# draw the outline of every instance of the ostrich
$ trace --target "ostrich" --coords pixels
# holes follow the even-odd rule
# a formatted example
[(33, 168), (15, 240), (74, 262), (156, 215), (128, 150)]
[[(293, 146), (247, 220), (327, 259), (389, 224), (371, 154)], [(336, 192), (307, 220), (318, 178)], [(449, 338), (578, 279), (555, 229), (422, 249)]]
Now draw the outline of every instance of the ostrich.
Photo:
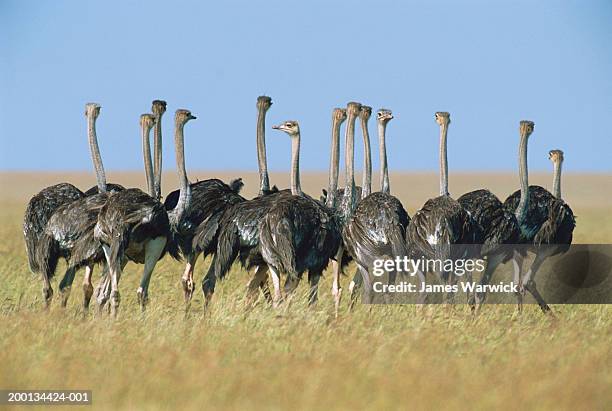
[[(43, 189), (29, 200), (24, 216), (23, 231), (30, 270), (34, 273), (40, 273), (40, 268), (37, 261), (37, 251), (47, 223), (53, 214), (59, 207), (72, 202), (81, 198), (99, 193), (99, 186), (96, 185), (84, 192), (73, 185), (69, 183), (60, 183)], [(120, 184), (106, 183), (103, 170), (96, 169), (96, 173), (101, 181), (109, 192), (116, 192), (124, 189)], [(95, 134), (95, 118), (92, 118), (91, 128)], [(90, 143), (90, 151), (93, 157), (93, 148)]]
[(221, 217), (227, 208), (245, 200), (239, 194), (243, 184), (241, 178), (231, 181), (229, 185), (218, 179), (209, 179), (192, 183), (188, 181), (185, 168), (184, 153), (183, 127), (185, 122), (196, 118), (189, 113), (178, 110), (176, 114), (176, 125), (175, 138), (177, 162), (181, 187), (168, 195), (164, 204), (169, 216), (173, 235), (181, 253), (187, 260), (186, 266), (181, 279), (186, 304), (190, 303), (194, 289), (193, 274), (196, 261), (200, 254), (208, 255), (216, 251), (217, 232)]
[[(482, 243), (479, 255), (486, 258), (487, 262), (486, 267), (479, 284), (484, 285), (488, 283), (499, 264), (504, 263), (513, 258), (515, 262), (522, 258), (519, 254), (519, 250), (515, 250), (510, 246), (519, 242), (520, 234), (520, 227), (514, 212), (510, 210), (490, 191), (486, 189), (480, 189), (465, 194), (458, 198), (458, 202), (470, 215), (474, 220), (482, 234)], [(521, 127), (521, 141), (519, 150), (527, 148), (527, 140), (530, 134), (529, 127)], [(469, 297), (470, 306), (474, 309), (474, 298), (480, 308), (485, 298), (485, 293), (479, 293)], [(520, 278), (515, 278), (516, 283), (520, 283)], [(515, 275), (519, 275), (518, 271)]]
[[(192, 185), (192, 189), (201, 190), (198, 194), (194, 193), (194, 198), (199, 196), (199, 200), (194, 202), (194, 208), (199, 207), (207, 213), (204, 220), (196, 226), (194, 231), (191, 235), (192, 257), (187, 254), (188, 261), (183, 280), (184, 288), (189, 291), (188, 298), (186, 293), (186, 299), (191, 298), (193, 291), (193, 265), (198, 254), (203, 252), (205, 255), (214, 254), (213, 260), (206, 275), (202, 278), (202, 288), (207, 306), (213, 293), (217, 277), (215, 273), (220, 264), (225, 264), (227, 254), (219, 254), (220, 249), (218, 244), (226, 229), (226, 225), (233, 224), (233, 220), (224, 219), (226, 214), (230, 214), (247, 201), (238, 194), (243, 182), (239, 178), (228, 185), (218, 186), (211, 186), (210, 182), (221, 182), (217, 180), (205, 180), (209, 183), (199, 182)], [(270, 190), (265, 145), (265, 117), (272, 104), (271, 98), (267, 96), (258, 96), (256, 105), (258, 113), (257, 120), (257, 138), (256, 142), (260, 180), (259, 192), (261, 196), (279, 192), (275, 186)], [(208, 184), (200, 187), (201, 183)], [(231, 261), (227, 264), (231, 265)]]
[[(539, 186), (528, 186), (527, 149), (527, 139), (533, 131), (534, 123), (527, 121), (522, 121), (520, 126), (521, 134), (521, 142), (519, 159), (520, 163), (521, 189), (509, 196), (504, 203), (504, 207), (515, 212), (520, 229), (519, 243), (532, 245), (535, 253), (535, 258), (529, 270), (520, 279), (519, 309), (521, 308), (522, 298), (526, 291), (530, 291), (544, 313), (551, 311), (537, 289), (535, 281), (535, 275), (543, 262), (550, 256), (565, 252), (571, 243), (575, 224), (575, 218), (571, 209), (561, 198), (561, 170), (563, 159), (563, 153), (559, 150), (553, 150), (548, 154), (554, 165), (553, 188), (554, 194)], [(520, 276), (523, 260), (523, 254), (516, 258), (515, 274)]]
[[(450, 115), (446, 112), (436, 112), (435, 118), (440, 127), (440, 146), (439, 150), (440, 162), (440, 196), (428, 200), (424, 205), (413, 217), (406, 233), (406, 239), (410, 247), (413, 256), (423, 256), (441, 261), (464, 257), (465, 251), (452, 246), (459, 244), (476, 244), (480, 242), (480, 234), (477, 226), (466, 210), (455, 200), (449, 196), (448, 189), (447, 136)], [(442, 269), (440, 273), (441, 280), (452, 285), (456, 280), (455, 275)], [(424, 302), (425, 295), (421, 292), (420, 303)], [(423, 273), (419, 272), (420, 282), (424, 281)]]
[[(148, 289), (152, 273), (158, 260), (167, 252), (178, 260), (178, 253), (173, 244), (168, 215), (163, 205), (155, 197), (155, 188), (149, 141), (149, 134), (158, 116), (144, 113), (141, 118), (144, 157), (148, 194), (136, 188), (131, 188), (110, 196), (100, 211), (94, 231), (94, 238), (101, 243), (109, 270), (110, 296), (110, 305), (113, 316), (117, 317), (120, 298), (118, 284), (124, 266), (128, 259), (138, 263), (144, 263), (143, 275), (137, 293), (141, 309), (144, 309), (148, 299)], [(193, 117), (188, 111), (182, 109), (180, 132), (182, 136), (182, 126)]]
[[(379, 138), (379, 151), (381, 166), (381, 191), (368, 195), (358, 203), (353, 215), (344, 229), (343, 234), (344, 243), (347, 249), (357, 263), (359, 269), (349, 287), (349, 291), (351, 298), (351, 307), (354, 303), (355, 288), (364, 279), (368, 279), (368, 272), (376, 259), (402, 257), (409, 255), (405, 243), (405, 234), (410, 218), (400, 201), (390, 193), (386, 156), (386, 129), (388, 122), (394, 118), (390, 110), (382, 109), (377, 112), (377, 118)], [(394, 283), (395, 272), (389, 274), (389, 282)], [(369, 180), (363, 183), (364, 190), (372, 184)]]
[[(217, 179), (209, 179), (190, 184), (186, 175), (184, 155), (184, 145), (181, 133), (176, 135), (177, 165), (179, 172), (180, 189), (170, 194), (165, 204), (170, 217), (172, 230), (182, 255), (188, 260), (182, 279), (184, 293), (186, 304), (190, 302), (194, 290), (193, 273), (198, 256), (202, 253), (206, 256), (216, 251), (216, 240), (219, 221), (226, 208), (245, 199), (238, 194), (243, 185), (241, 179), (231, 181), (229, 185)], [(180, 193), (178, 202), (173, 206), (173, 198), (176, 192)], [(180, 198), (186, 199), (181, 202)]]
[(64, 258), (68, 263), (68, 267), (59, 287), (62, 294), (62, 306), (66, 305), (76, 271), (85, 265), (87, 269), (83, 286), (84, 292), (84, 308), (87, 309), (93, 292), (91, 281), (92, 268), (95, 263), (101, 262), (103, 257), (98, 247), (89, 243), (93, 240), (93, 231), (99, 211), (108, 198), (107, 186), (96, 134), (95, 123), (100, 111), (100, 106), (95, 103), (87, 103), (85, 113), (88, 120), (88, 136), (92, 159), (96, 173), (99, 193), (81, 197), (71, 202), (64, 204), (57, 208), (46, 225), (38, 246), (36, 250), (36, 264), (42, 272), (44, 284), (43, 293), (47, 306), (49, 305), (53, 294), (50, 281), (54, 274), (59, 258)]
[[(218, 235), (215, 258), (209, 271), (202, 282), (202, 290), (208, 305), (214, 292), (217, 279), (223, 279), (236, 259), (239, 258), (243, 266), (248, 270), (255, 267), (254, 273), (247, 287), (247, 297), (252, 299), (258, 288), (262, 288), (267, 296), (265, 287), (267, 268), (258, 250), (259, 240), (259, 234), (258, 225), (275, 199), (281, 196), (290, 195), (290, 190), (279, 191), (275, 186), (270, 190), (267, 166), (265, 135), (265, 116), (272, 103), (271, 99), (266, 96), (260, 96), (257, 100), (258, 115), (257, 120), (257, 151), (260, 180), (259, 195), (253, 199), (236, 203), (228, 208), (221, 218), (217, 229)], [(202, 243), (200, 233), (195, 242)]]
[[(488, 284), (492, 276), (499, 264), (504, 263), (513, 258), (516, 252), (511, 245), (518, 243), (520, 233), (517, 219), (514, 214), (504, 207), (502, 202), (489, 189), (479, 189), (465, 194), (458, 198), (458, 202), (470, 215), (474, 220), (482, 234), (482, 242), (480, 254), (487, 262), (485, 270), (480, 281), (481, 285)], [(485, 294), (479, 293), (475, 295), (470, 295), (468, 299), (471, 309), (475, 308), (475, 302), (480, 306), (484, 302)]]
[(291, 162), (291, 195), (278, 196), (259, 225), (261, 254), (270, 271), (270, 276), (274, 287), (273, 304), (276, 308), (281, 301), (280, 274), (286, 274), (295, 284), (305, 270), (309, 271), (310, 294), (309, 301), (312, 305), (316, 300), (316, 291), (318, 282), (330, 259), (335, 257), (341, 242), (341, 236), (335, 213), (324, 205), (304, 195), (301, 189), (299, 169), (300, 131), (297, 121), (287, 121), (273, 128), (286, 132), (290, 136), (292, 149)]

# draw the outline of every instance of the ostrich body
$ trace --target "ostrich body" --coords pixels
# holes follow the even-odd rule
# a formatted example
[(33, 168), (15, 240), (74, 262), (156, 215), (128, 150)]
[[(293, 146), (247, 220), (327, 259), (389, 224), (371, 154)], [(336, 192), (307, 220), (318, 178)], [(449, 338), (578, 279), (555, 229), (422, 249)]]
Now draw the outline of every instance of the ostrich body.
[(87, 103), (86, 108), (86, 114), (88, 121), (88, 136), (94, 168), (96, 172), (99, 193), (81, 197), (58, 207), (47, 223), (38, 248), (36, 258), (37, 264), (43, 274), (44, 286), (43, 293), (48, 306), (53, 294), (50, 283), (60, 258), (66, 259), (68, 268), (60, 284), (60, 290), (63, 296), (62, 305), (66, 305), (70, 290), (76, 271), (86, 265), (87, 270), (83, 287), (84, 291), (84, 307), (87, 308), (93, 292), (93, 287), (91, 283), (91, 276), (94, 264), (103, 261), (103, 256), (100, 248), (93, 239), (93, 232), (100, 209), (105, 203), (108, 197), (107, 187), (104, 170), (98, 146), (95, 123), (100, 111), (100, 106), (94, 103)]
[(30, 270), (34, 273), (40, 273), (40, 268), (36, 257), (38, 248), (46, 226), (53, 213), (61, 206), (67, 204), (84, 197), (84, 193), (72, 184), (68, 183), (60, 183), (43, 189), (29, 200), (24, 216), (23, 231)]
[[(520, 232), (517, 220), (514, 214), (504, 207), (503, 203), (493, 193), (486, 189), (479, 189), (465, 194), (458, 198), (458, 202), (470, 215), (474, 220), (482, 234), (482, 243), (479, 255), (486, 258), (487, 262), (486, 267), (479, 284), (484, 285), (488, 283), (499, 264), (507, 262), (515, 253), (511, 246), (518, 243)], [(481, 293), (477, 295), (468, 297), (470, 304), (474, 309), (474, 297), (479, 306), (484, 302), (485, 294)]]
[[(504, 203), (504, 207), (515, 212), (520, 228), (519, 244), (531, 244), (535, 253), (535, 258), (529, 270), (520, 279), (519, 285), (521, 295), (528, 291), (532, 294), (544, 312), (550, 312), (549, 308), (537, 289), (535, 281), (535, 275), (546, 258), (567, 251), (572, 241), (575, 218), (572, 210), (563, 200), (561, 196), (561, 171), (563, 159), (563, 152), (559, 150), (553, 150), (548, 154), (554, 166), (553, 183), (554, 194), (539, 186), (528, 186), (527, 151), (527, 138), (522, 138), (520, 156), (521, 189), (510, 195)], [(521, 122), (521, 134), (529, 135), (533, 130), (533, 122)], [(523, 261), (522, 254), (516, 263), (518, 272), (520, 273)]]
[[(377, 119), (379, 135), (379, 152), (381, 164), (381, 191), (368, 195), (358, 203), (354, 213), (343, 231), (344, 245), (358, 265), (358, 269), (349, 288), (352, 298), (355, 286), (365, 279), (369, 289), (369, 271), (376, 259), (403, 257), (408, 255), (405, 240), (406, 229), (410, 221), (410, 217), (398, 199), (390, 194), (390, 189), (386, 158), (386, 126), (393, 116), (389, 110), (380, 109), (377, 114)], [(390, 273), (389, 283), (395, 283), (395, 273)], [(364, 189), (371, 186), (371, 180), (366, 180), (363, 185)], [(366, 295), (370, 298), (370, 293), (366, 291)], [(351, 305), (355, 299), (351, 298)], [(367, 174), (371, 176), (371, 172)]]
[(143, 147), (148, 194), (136, 188), (131, 188), (110, 196), (100, 211), (94, 233), (95, 239), (101, 243), (109, 270), (110, 296), (111, 313), (117, 316), (120, 299), (118, 285), (124, 265), (129, 260), (139, 263), (144, 263), (144, 269), (137, 295), (143, 310), (148, 298), (148, 289), (152, 273), (158, 260), (168, 251), (173, 257), (178, 259), (178, 254), (173, 244), (168, 215), (163, 205), (156, 198), (152, 163), (151, 159), (149, 139), (150, 131), (156, 121), (158, 116), (143, 114), (141, 120)]
[(288, 121), (272, 128), (285, 131), (292, 139), (291, 195), (279, 195), (259, 225), (261, 254), (269, 269), (274, 288), (273, 302), (276, 307), (281, 300), (280, 275), (285, 274), (291, 279), (290, 284), (296, 285), (303, 272), (308, 270), (311, 290), (309, 301), (312, 305), (316, 300), (317, 284), (330, 259), (335, 257), (341, 243), (340, 231), (334, 212), (319, 202), (304, 195), (301, 189), (299, 167), (300, 132), (298, 122)]
[[(455, 259), (464, 257), (464, 251), (450, 246), (460, 244), (479, 244), (481, 237), (477, 225), (460, 203), (450, 197), (448, 190), (447, 134), (450, 117), (448, 112), (436, 112), (435, 118), (440, 127), (440, 196), (427, 200), (423, 206), (413, 217), (407, 231), (406, 238), (413, 256), (422, 256), (443, 261), (447, 259)], [(440, 276), (443, 281), (451, 284), (456, 281), (455, 275), (442, 270)], [(424, 302), (425, 294), (420, 294), (420, 302)], [(418, 273), (420, 280), (424, 281), (423, 273)]]

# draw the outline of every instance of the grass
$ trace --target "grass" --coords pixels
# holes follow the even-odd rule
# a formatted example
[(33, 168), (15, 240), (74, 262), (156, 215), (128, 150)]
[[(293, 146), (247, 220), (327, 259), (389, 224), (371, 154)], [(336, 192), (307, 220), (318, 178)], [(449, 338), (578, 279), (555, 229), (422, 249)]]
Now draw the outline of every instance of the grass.
[[(103, 314), (82, 315), (79, 273), (67, 310), (60, 309), (57, 297), (49, 313), (41, 309), (41, 282), (28, 271), (20, 227), (27, 191), (22, 195), (2, 198), (0, 220), (0, 274), (3, 280), (0, 292), (0, 388), (43, 389), (92, 389), (94, 409), (436, 409), (491, 409), (605, 409), (612, 401), (612, 365), (612, 309), (608, 306), (553, 306), (557, 320), (545, 317), (531, 304), (519, 317), (512, 306), (487, 306), (478, 317), (472, 317), (466, 306), (431, 306), (419, 313), (413, 306), (361, 306), (349, 316), (345, 300), (341, 317), (334, 319), (329, 275), (322, 284), (320, 304), (312, 310), (305, 306), (305, 286), (291, 303), (276, 311), (261, 302), (248, 310), (242, 300), (248, 276), (236, 266), (219, 288), (211, 308), (204, 313), (201, 294), (196, 292), (189, 315), (185, 315), (180, 282), (181, 264), (166, 259), (159, 263), (151, 285), (151, 303), (146, 313), (139, 312), (135, 292), (142, 267), (129, 263), (121, 283), (122, 301), (120, 318), (116, 321)], [(611, 205), (582, 200), (572, 203), (579, 218), (576, 236), (578, 242), (612, 242)], [(397, 187), (409, 208), (427, 198), (410, 198)], [(25, 179), (32, 193), (43, 185), (38, 180)], [(196, 270), (198, 281), (209, 264), (201, 261)]]

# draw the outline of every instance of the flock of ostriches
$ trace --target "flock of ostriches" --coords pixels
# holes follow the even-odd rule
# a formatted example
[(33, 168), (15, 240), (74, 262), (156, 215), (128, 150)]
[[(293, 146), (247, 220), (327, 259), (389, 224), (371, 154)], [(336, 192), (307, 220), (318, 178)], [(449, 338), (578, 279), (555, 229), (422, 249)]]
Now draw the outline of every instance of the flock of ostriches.
[[(390, 193), (385, 138), (386, 128), (393, 116), (390, 110), (381, 109), (376, 114), (380, 152), (380, 191), (371, 192), (371, 160), (368, 123), (372, 109), (355, 102), (333, 110), (332, 119), (329, 184), (318, 201), (301, 190), (299, 165), (300, 129), (297, 121), (287, 121), (271, 128), (287, 133), (291, 141), (291, 188), (280, 190), (269, 185), (265, 140), (265, 116), (272, 104), (270, 97), (262, 96), (257, 99), (257, 151), (260, 181), (259, 195), (249, 200), (238, 194), (243, 184), (240, 179), (226, 183), (216, 178), (190, 183), (186, 171), (184, 155), (184, 127), (196, 117), (188, 110), (175, 110), (174, 138), (180, 187), (161, 200), (162, 152), (162, 119), (167, 102), (154, 100), (151, 113), (140, 116), (147, 192), (107, 182), (98, 146), (96, 126), (101, 107), (93, 102), (86, 105), (88, 139), (98, 184), (85, 192), (68, 183), (61, 183), (44, 189), (30, 200), (24, 218), (24, 233), (30, 269), (42, 276), (44, 301), (49, 306), (53, 295), (51, 281), (60, 258), (67, 260), (66, 271), (59, 285), (62, 306), (66, 305), (76, 272), (85, 268), (83, 287), (85, 311), (94, 293), (99, 307), (109, 306), (115, 316), (120, 303), (119, 280), (128, 261), (145, 265), (137, 294), (141, 308), (146, 308), (150, 280), (157, 262), (167, 254), (186, 263), (181, 280), (187, 305), (195, 292), (193, 274), (197, 257), (212, 255), (212, 263), (202, 281), (202, 288), (207, 305), (213, 295), (216, 281), (223, 279), (237, 259), (253, 273), (247, 287), (247, 298), (251, 301), (261, 293), (276, 307), (295, 290), (304, 272), (308, 272), (309, 304), (316, 303), (318, 282), (330, 261), (333, 267), (332, 293), (337, 316), (342, 290), (340, 283), (343, 267), (352, 260), (358, 268), (350, 285), (351, 305), (361, 283), (365, 301), (372, 301), (370, 272), (375, 259), (415, 256), (454, 258), (451, 245), (463, 244), (477, 245), (478, 252), (487, 262), (480, 284), (486, 284), (499, 264), (513, 259), (515, 283), (520, 285), (517, 297), (519, 309), (525, 292), (530, 292), (545, 313), (550, 309), (536, 288), (535, 275), (543, 261), (552, 254), (563, 252), (571, 242), (575, 221), (571, 208), (561, 199), (561, 171), (563, 152), (553, 149), (549, 154), (554, 166), (553, 192), (528, 184), (527, 145), (535, 124), (530, 121), (520, 121), (519, 165), (520, 188), (503, 202), (487, 189), (475, 190), (453, 200), (448, 191), (447, 134), (450, 121), (449, 113), (439, 111), (434, 117), (440, 128), (440, 196), (431, 199), (411, 218), (399, 200)], [(354, 138), (357, 119), (360, 123), (364, 145), (364, 174), (361, 188), (356, 186), (354, 175)], [(345, 122), (345, 186), (338, 188), (341, 125)], [(521, 269), (526, 253), (505, 245), (526, 244), (536, 257), (526, 273)], [(101, 280), (94, 291), (92, 273), (96, 264), (102, 264)], [(483, 304), (485, 293), (476, 293), (468, 298), (472, 308)], [(457, 280), (455, 274), (443, 271), (435, 273), (447, 284)], [(394, 282), (397, 273), (390, 272), (387, 281)], [(420, 281), (425, 281), (425, 273), (418, 272)], [(542, 244), (554, 245), (543, 249), (536, 247)], [(150, 142), (151, 129), (153, 133), (153, 151)]]

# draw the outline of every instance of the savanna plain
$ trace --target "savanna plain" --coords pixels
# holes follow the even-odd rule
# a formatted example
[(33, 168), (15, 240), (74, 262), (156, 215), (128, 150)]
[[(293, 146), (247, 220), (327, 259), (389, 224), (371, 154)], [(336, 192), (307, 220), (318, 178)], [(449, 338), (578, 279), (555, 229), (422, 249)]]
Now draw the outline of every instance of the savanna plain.
[[(184, 266), (168, 257), (159, 263), (151, 283), (149, 307), (141, 313), (135, 294), (142, 267), (129, 263), (119, 285), (123, 296), (117, 321), (93, 307), (85, 316), (82, 310), (81, 272), (77, 275), (67, 309), (61, 309), (56, 288), (64, 266), (60, 266), (54, 280), (55, 299), (49, 311), (43, 310), (40, 279), (29, 272), (21, 228), (26, 201), (43, 187), (65, 180), (85, 189), (94, 184), (93, 176), (86, 173), (2, 173), (0, 180), (0, 389), (92, 389), (93, 404), (81, 408), (94, 409), (565, 409), (609, 409), (612, 405), (612, 308), (602, 305), (554, 305), (554, 319), (543, 315), (536, 305), (527, 305), (519, 316), (512, 305), (486, 306), (474, 317), (467, 306), (432, 306), (420, 311), (414, 306), (358, 306), (349, 314), (347, 297), (343, 299), (339, 318), (334, 318), (329, 274), (322, 282), (318, 306), (307, 308), (305, 283), (301, 285), (297, 296), (275, 311), (262, 298), (252, 307), (246, 307), (244, 297), (248, 274), (237, 265), (218, 287), (212, 303), (205, 312), (200, 287), (187, 313), (179, 280)], [(564, 195), (577, 217), (574, 243), (612, 243), (612, 175), (567, 173), (563, 178)], [(411, 215), (429, 198), (436, 195), (437, 175), (432, 173), (394, 173), (391, 188)], [(512, 173), (452, 173), (450, 183), (453, 196), (486, 186), (503, 199), (519, 185)], [(255, 173), (231, 173), (191, 172), (191, 179), (244, 177), (244, 197), (253, 197), (258, 182)], [(325, 174), (303, 173), (304, 190), (317, 198), (326, 181)], [(142, 173), (110, 172), (107, 180), (129, 186), (143, 186)], [(550, 173), (531, 173), (530, 183), (550, 187)], [(280, 187), (289, 186), (286, 173), (272, 173), (271, 180)], [(195, 271), (198, 284), (211, 261), (199, 261)], [(177, 186), (173, 173), (164, 177), (164, 193)], [(342, 279), (346, 296), (349, 277)]]

